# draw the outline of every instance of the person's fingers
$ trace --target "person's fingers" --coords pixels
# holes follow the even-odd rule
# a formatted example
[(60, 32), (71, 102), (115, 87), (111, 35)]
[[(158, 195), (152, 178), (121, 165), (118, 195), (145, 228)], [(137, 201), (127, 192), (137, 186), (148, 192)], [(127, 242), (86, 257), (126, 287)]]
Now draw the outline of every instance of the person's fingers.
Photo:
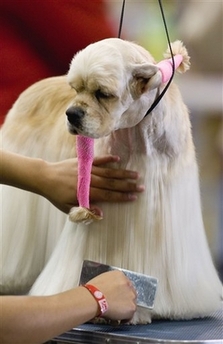
[(116, 155), (104, 155), (106, 156), (99, 157), (95, 157), (93, 162), (93, 166), (98, 166), (103, 165), (109, 163), (113, 163), (118, 162), (120, 161), (120, 157)]
[(144, 185), (139, 185), (135, 183), (128, 180), (110, 179), (110, 178), (107, 179), (95, 176), (92, 176), (91, 183), (90, 194), (90, 198), (92, 202), (97, 201), (121, 202), (128, 201), (133, 201), (137, 199), (137, 193), (143, 192), (145, 188)]
[(102, 209), (101, 209), (97, 206), (93, 204), (90, 205), (90, 210), (95, 214), (101, 217), (103, 217), (103, 213)]
[(126, 170), (122, 169), (118, 169), (103, 167), (92, 166), (92, 172), (91, 172), (93, 176), (101, 177), (109, 179), (109, 178), (114, 179), (135, 179), (135, 180), (139, 178), (139, 173), (135, 171)]
[(124, 192), (108, 190), (93, 188), (91, 188), (90, 191), (90, 198), (91, 202), (97, 201), (102, 202), (100, 201), (111, 202), (121, 202), (134, 201), (138, 198), (137, 195), (137, 194), (130, 192)]
[(94, 175), (92, 175), (91, 178), (91, 187), (100, 189), (116, 191), (127, 192), (141, 192), (145, 190), (144, 185), (140, 184), (137, 184), (137, 183), (127, 179), (123, 179), (105, 178)]

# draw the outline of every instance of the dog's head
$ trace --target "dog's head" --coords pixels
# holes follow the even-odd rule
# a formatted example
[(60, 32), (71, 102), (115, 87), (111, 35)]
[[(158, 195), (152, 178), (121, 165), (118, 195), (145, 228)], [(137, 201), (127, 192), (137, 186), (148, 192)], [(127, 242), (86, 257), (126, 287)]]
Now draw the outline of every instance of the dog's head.
[(71, 63), (70, 69), (68, 73), (68, 82), (74, 90), (74, 99), (71, 105), (66, 111), (68, 127), (70, 133), (79, 134), (96, 138), (108, 135), (115, 130), (123, 128), (132, 127), (138, 124), (144, 116), (147, 109), (154, 100), (155, 89), (161, 84), (161, 74), (152, 57), (148, 52), (141, 47), (133, 43), (119, 39), (111, 38), (113, 39), (106, 39), (90, 45), (86, 48), (75, 55)]

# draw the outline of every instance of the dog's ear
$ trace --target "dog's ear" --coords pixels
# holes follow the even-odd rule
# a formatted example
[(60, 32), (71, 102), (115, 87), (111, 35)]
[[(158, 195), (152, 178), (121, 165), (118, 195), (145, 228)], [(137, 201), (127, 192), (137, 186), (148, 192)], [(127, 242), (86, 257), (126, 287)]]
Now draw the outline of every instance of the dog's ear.
[(130, 88), (133, 98), (137, 98), (141, 96), (141, 95), (149, 90), (156, 88), (162, 83), (162, 76), (160, 71), (158, 67), (155, 65), (151, 63), (145, 63), (143, 64), (136, 64), (131, 66), (132, 68), (132, 77), (130, 85)]

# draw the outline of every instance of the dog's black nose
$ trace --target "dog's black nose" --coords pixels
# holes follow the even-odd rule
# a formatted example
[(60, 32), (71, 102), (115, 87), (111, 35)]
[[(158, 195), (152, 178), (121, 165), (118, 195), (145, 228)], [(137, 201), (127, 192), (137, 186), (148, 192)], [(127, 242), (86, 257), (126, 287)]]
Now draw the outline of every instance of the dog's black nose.
[(83, 118), (85, 113), (84, 112), (82, 108), (78, 107), (71, 106), (66, 110), (66, 114), (69, 122), (73, 125), (78, 127), (81, 123), (81, 119)]

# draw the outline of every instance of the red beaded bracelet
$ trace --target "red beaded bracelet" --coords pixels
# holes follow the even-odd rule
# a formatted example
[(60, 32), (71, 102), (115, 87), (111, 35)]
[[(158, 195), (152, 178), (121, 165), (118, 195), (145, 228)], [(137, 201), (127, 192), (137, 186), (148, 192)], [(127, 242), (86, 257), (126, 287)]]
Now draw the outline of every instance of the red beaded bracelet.
[(108, 304), (106, 299), (102, 292), (99, 290), (94, 286), (89, 284), (86, 284), (82, 286), (84, 287), (90, 292), (97, 302), (100, 309), (100, 311), (99, 315), (96, 315), (99, 317), (103, 315), (108, 309)]

